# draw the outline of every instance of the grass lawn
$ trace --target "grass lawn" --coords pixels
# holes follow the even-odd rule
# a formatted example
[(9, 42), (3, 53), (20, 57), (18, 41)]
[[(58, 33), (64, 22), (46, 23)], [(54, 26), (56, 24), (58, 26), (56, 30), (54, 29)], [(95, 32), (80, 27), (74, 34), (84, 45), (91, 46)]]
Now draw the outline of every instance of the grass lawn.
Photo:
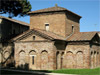
[(52, 70), (53, 73), (60, 73), (69, 74), (73, 74), (86, 75), (100, 75), (100, 68), (95, 68), (97, 69), (66, 69), (56, 70)]

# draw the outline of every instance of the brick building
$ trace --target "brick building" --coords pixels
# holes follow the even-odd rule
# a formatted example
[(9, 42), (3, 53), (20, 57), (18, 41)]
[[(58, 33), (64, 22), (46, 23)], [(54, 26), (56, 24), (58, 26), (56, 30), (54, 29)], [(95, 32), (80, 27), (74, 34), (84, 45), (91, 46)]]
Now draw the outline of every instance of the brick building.
[(3, 66), (10, 63), (12, 64), (12, 61), (15, 61), (13, 60), (14, 56), (14, 44), (12, 42), (8, 42), (9, 40), (17, 36), (25, 31), (29, 30), (29, 24), (28, 24), (24, 22), (9, 18), (1, 16), (0, 17), (0, 64), (5, 64)]
[(30, 16), (30, 29), (26, 31), (18, 36), (10, 40), (14, 45), (13, 44), (14, 50), (14, 55), (15, 67), (27, 68), (31, 69), (40, 70), (49, 70), (67, 68), (93, 68), (100, 67), (100, 43), (99, 38), (100, 38), (97, 32), (80, 32), (80, 18), (82, 17), (70, 11), (65, 8), (60, 7), (56, 5), (55, 7), (52, 7), (34, 11), (28, 13)]

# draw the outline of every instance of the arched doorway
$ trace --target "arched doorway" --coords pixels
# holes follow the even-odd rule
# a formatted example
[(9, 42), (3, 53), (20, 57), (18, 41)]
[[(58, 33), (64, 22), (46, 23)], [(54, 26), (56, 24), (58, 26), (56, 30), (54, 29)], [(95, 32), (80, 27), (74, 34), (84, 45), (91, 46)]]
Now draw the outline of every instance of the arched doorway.
[(41, 52), (41, 70), (48, 70), (48, 52), (45, 50)]
[(74, 60), (73, 53), (70, 51), (68, 51), (66, 55), (66, 67), (69, 68), (74, 68)]
[(20, 51), (19, 54), (19, 66), (20, 68), (24, 68), (25, 66), (25, 51)]
[(76, 60), (77, 66), (75, 67), (79, 68), (83, 68), (84, 67), (83, 64), (83, 52), (82, 51), (78, 51), (76, 54)]

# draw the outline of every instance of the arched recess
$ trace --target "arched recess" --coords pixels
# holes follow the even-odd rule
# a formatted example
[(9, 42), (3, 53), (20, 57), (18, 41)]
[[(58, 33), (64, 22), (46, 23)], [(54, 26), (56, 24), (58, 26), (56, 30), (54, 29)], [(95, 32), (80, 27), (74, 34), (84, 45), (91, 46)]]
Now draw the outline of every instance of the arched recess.
[(64, 57), (64, 52), (62, 52), (61, 55), (61, 68), (62, 70), (64, 63), (64, 59), (63, 61)]
[(76, 60), (77, 66), (75, 67), (79, 68), (83, 68), (84, 67), (83, 63), (84, 65), (83, 60), (83, 52), (82, 51), (78, 51), (76, 54)]
[(94, 51), (94, 67), (96, 67), (96, 61), (97, 55), (96, 51)]
[(45, 50), (44, 49), (41, 53), (41, 70), (48, 70), (48, 52)]
[(10, 55), (11, 54), (7, 51), (5, 51), (4, 54), (4, 58), (7, 59), (8, 59), (8, 58)]
[(0, 51), (0, 64), (2, 61), (2, 55)]
[(35, 50), (31, 50), (29, 53), (29, 55), (36, 55), (36, 51)]
[(97, 66), (99, 67), (100, 58), (99, 57), (99, 52), (97, 52)]
[(25, 53), (26, 55), (25, 51), (21, 50), (19, 53), (19, 66), (21, 66), (23, 68), (25, 64), (25, 55), (26, 57)]
[(60, 54), (57, 50), (56, 57), (56, 69), (60, 69)]
[(31, 50), (29, 53), (29, 68), (32, 69), (36, 69), (36, 64), (37, 66), (36, 62), (37, 64), (37, 57), (36, 59), (37, 55), (36, 57), (36, 51), (35, 50)]
[(74, 59), (73, 52), (69, 51), (66, 53), (66, 67), (69, 68), (74, 68)]
[(94, 54), (92, 50), (91, 52), (91, 68), (93, 68), (93, 63), (94, 65), (93, 58)]

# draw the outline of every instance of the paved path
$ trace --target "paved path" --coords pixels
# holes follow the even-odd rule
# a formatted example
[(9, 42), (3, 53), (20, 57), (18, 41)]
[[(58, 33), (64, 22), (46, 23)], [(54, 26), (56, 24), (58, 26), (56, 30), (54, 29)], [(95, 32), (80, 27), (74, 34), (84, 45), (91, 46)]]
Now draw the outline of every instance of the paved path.
[[(74, 74), (64, 74), (52, 73), (40, 72), (30, 71), (18, 70), (7, 69), (3, 69), (1, 70), (10, 71), (19, 72), (26, 73), (31, 73), (33, 75), (76, 75)], [(29, 75), (31, 74), (27, 74)]]

